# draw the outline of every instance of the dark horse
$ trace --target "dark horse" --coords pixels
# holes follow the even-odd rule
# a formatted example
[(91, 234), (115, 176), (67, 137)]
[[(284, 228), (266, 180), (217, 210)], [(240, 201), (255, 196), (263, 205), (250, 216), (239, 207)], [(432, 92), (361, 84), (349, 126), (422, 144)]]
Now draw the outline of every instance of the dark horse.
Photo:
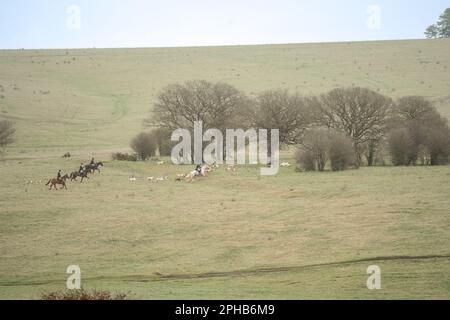
[(99, 167), (103, 167), (103, 163), (101, 162), (96, 162), (98, 163), (90, 164), (88, 165), (86, 169), (89, 173), (95, 173), (95, 171), (98, 171), (100, 174), (100, 171)]
[(77, 181), (77, 178), (80, 177), (81, 177), (81, 183), (85, 177), (86, 178), (89, 179), (88, 175), (87, 177), (88, 171), (89, 170), (85, 170), (81, 172), (79, 171), (75, 171), (70, 174), (70, 180), (73, 181), (73, 180)]
[(66, 180), (70, 177), (66, 174), (59, 179), (56, 178), (52, 179), (49, 180), (46, 185), (49, 185), (50, 183), (50, 187), (49, 190), (53, 189), (51, 188), (54, 187), (56, 191), (57, 189), (58, 191), (57, 184), (64, 186), (62, 187), (66, 189), (67, 189), (66, 184)]

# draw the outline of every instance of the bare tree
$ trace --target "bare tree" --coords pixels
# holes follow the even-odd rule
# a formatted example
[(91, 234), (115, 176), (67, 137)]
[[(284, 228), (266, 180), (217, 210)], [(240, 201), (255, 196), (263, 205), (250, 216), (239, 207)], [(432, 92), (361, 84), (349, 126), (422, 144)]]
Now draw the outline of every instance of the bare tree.
[(14, 142), (14, 139), (15, 129), (12, 122), (7, 120), (0, 120), (0, 147), (3, 147)]
[[(159, 95), (158, 99), (153, 108), (151, 117), (143, 121), (145, 125), (163, 129), (164, 133), (171, 132), (176, 129), (181, 128), (192, 130), (196, 121), (202, 121), (204, 131), (213, 128), (220, 130), (225, 135), (225, 129), (230, 128), (247, 128), (250, 123), (250, 108), (251, 104), (250, 100), (244, 93), (229, 85), (224, 83), (213, 83), (202, 80), (190, 81), (183, 84), (172, 84), (163, 89)], [(170, 147), (172, 143), (163, 143), (159, 139), (160, 151), (162, 145), (163, 153), (171, 153), (166, 147)]]
[[(408, 164), (415, 164), (421, 152), (424, 158), (427, 152), (424, 145), (427, 138), (427, 132), (429, 127), (440, 121), (440, 116), (436, 109), (431, 102), (420, 96), (409, 96), (398, 99), (393, 109), (392, 115), (389, 121), (389, 126), (393, 132), (394, 131), (399, 128), (404, 128), (408, 133), (408, 138), (411, 142), (409, 146)], [(424, 163), (429, 161), (421, 161)]]
[(375, 149), (382, 136), (384, 136), (386, 120), (392, 103), (391, 99), (369, 89), (363, 88), (355, 87), (353, 88), (335, 89), (326, 94), (322, 95), (319, 99), (319, 111), (317, 114), (317, 119), (319, 123), (326, 126), (331, 129), (335, 129), (343, 132), (352, 139), (357, 159), (356, 166), (361, 164), (362, 155), (364, 144), (371, 143), (371, 147)]
[(437, 115), (438, 113), (436, 109), (430, 101), (421, 96), (407, 96), (399, 99), (394, 106), (393, 113), (394, 119), (402, 121), (408, 121), (415, 120), (422, 121), (429, 118)]
[(245, 94), (230, 85), (222, 83), (212, 83), (202, 80), (198, 81), (189, 81), (183, 84), (172, 84), (163, 89), (159, 95), (158, 99), (153, 108), (151, 117), (143, 122), (149, 126), (162, 127), (171, 130), (182, 128), (188, 129), (193, 127), (195, 121), (203, 121), (203, 126), (205, 129), (214, 128), (221, 129), (232, 128), (234, 124), (240, 120), (240, 116), (249, 104), (249, 101)]
[(281, 144), (290, 145), (295, 145), (301, 143), (306, 129), (308, 129), (311, 123), (311, 114), (309, 110), (309, 105), (307, 99), (297, 94), (291, 94), (286, 90), (270, 90), (259, 94), (256, 98), (251, 119), (253, 119), (252, 126), (256, 128), (273, 129), (279, 129), (279, 138)]

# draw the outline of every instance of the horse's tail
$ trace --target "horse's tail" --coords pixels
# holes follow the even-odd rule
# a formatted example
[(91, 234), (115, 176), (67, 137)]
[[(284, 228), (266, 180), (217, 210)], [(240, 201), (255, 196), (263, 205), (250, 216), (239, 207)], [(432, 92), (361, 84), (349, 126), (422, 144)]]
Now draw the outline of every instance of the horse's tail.
[(51, 178), (45, 185), (47, 186), (48, 185), (51, 183)]

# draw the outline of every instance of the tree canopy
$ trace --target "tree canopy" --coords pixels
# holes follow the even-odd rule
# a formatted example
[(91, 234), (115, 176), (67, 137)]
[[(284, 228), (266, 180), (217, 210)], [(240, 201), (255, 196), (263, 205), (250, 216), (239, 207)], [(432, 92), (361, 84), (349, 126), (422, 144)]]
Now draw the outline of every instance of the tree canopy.
[(448, 8), (440, 15), (439, 19), (436, 24), (430, 25), (425, 31), (425, 36), (430, 39), (437, 38), (449, 38), (450, 36), (450, 8)]

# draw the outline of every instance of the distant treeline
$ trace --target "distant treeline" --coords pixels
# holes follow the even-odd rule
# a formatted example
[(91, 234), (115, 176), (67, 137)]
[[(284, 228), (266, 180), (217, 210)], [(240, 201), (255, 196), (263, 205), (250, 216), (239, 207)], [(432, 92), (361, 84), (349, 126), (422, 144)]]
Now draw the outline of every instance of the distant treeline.
[(148, 119), (144, 120), (145, 125), (154, 129), (140, 134), (132, 140), (131, 146), (139, 157), (143, 159), (153, 156), (158, 148), (161, 155), (169, 155), (173, 144), (170, 140), (171, 131), (180, 128), (193, 128), (194, 121), (203, 121), (204, 130), (215, 128), (224, 131), (229, 128), (279, 129), (280, 142), (282, 146), (295, 146), (299, 149), (296, 154), (297, 161), (304, 170), (325, 170), (327, 162), (333, 170), (342, 170), (349, 167), (370, 166), (391, 163), (395, 165), (439, 165), (448, 163), (450, 156), (450, 130), (447, 119), (443, 118), (430, 101), (420, 96), (408, 96), (396, 100), (366, 88), (355, 87), (334, 89), (320, 96), (304, 96), (284, 90), (269, 90), (250, 96), (228, 84), (222, 83), (213, 83), (201, 80), (169, 85), (161, 91)]

